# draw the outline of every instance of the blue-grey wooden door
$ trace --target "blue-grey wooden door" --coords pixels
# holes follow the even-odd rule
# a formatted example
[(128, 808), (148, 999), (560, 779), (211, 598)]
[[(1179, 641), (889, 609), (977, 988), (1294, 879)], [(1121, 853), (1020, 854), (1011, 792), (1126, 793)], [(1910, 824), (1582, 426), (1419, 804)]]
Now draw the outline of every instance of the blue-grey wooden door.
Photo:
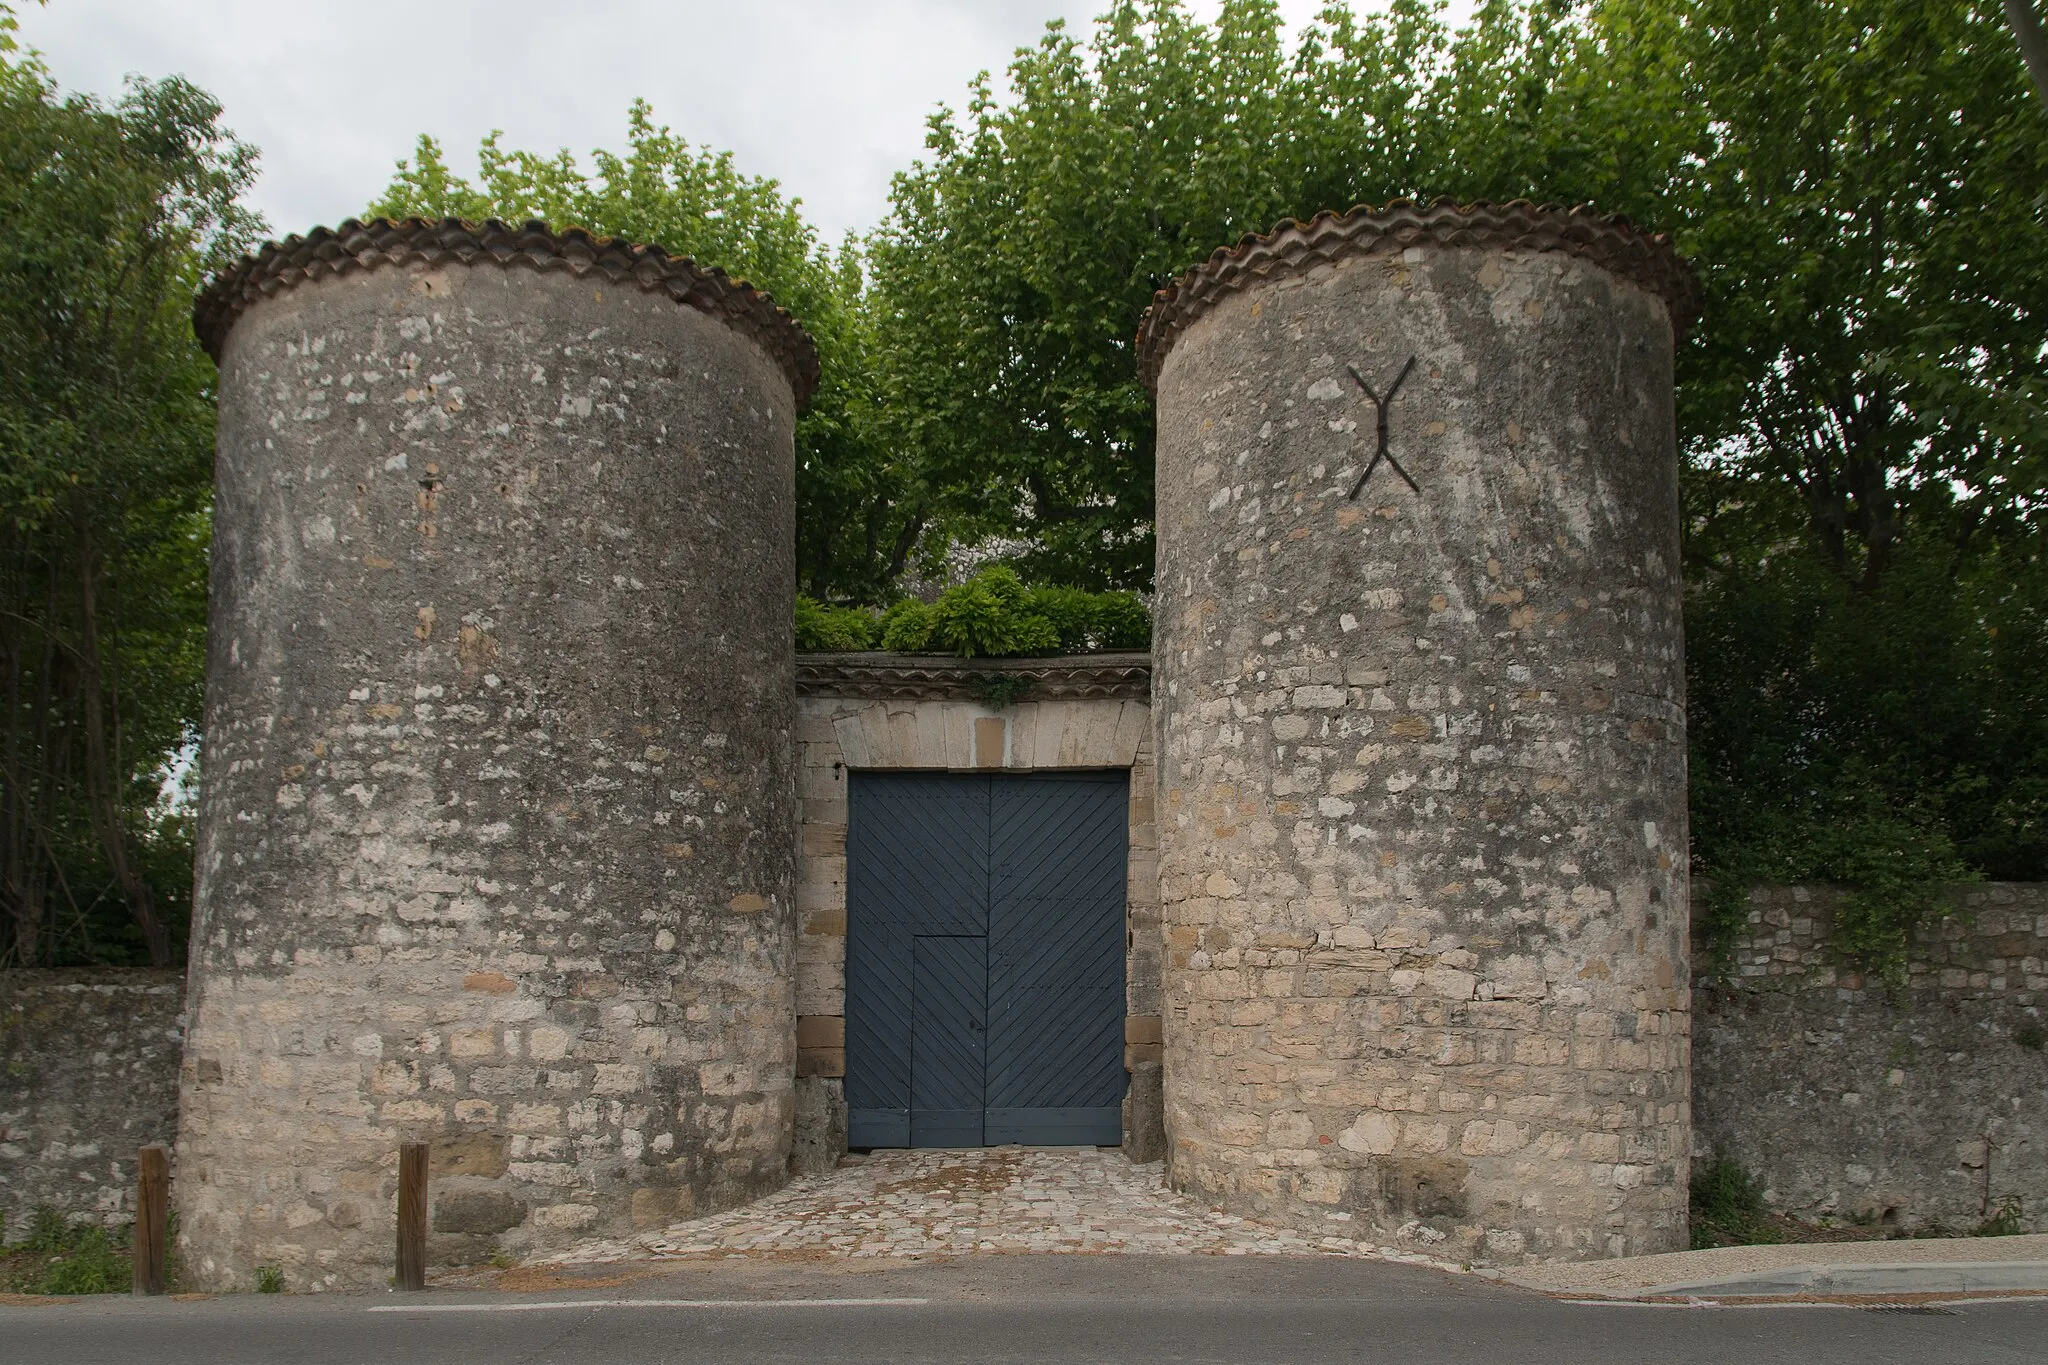
[(1121, 1103), (1128, 1080), (1123, 1065), (1126, 888), (1128, 860), (1127, 773), (1021, 776), (993, 781), (991, 797), (987, 1143), (1116, 1144), (1121, 1141)]
[(987, 927), (989, 785), (987, 777), (854, 772), (849, 780), (846, 1082), (851, 1144), (857, 1147), (911, 1146), (916, 1025), (916, 940), (921, 936), (985, 939)]
[(1008, 776), (854, 773), (849, 784), (846, 1038), (850, 1142), (854, 1147), (1117, 1143), (1120, 1135), (1128, 775), (1113, 772)]
[(961, 1147), (984, 1144), (987, 941), (984, 937), (918, 935), (913, 939), (910, 1147)]

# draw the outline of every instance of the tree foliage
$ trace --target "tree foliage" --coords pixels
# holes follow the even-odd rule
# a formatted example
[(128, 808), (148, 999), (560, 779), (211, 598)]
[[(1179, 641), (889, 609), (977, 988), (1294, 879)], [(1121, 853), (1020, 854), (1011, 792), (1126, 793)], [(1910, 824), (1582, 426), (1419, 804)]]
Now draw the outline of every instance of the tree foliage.
[(1133, 593), (1026, 584), (1009, 564), (994, 564), (943, 590), (931, 603), (907, 596), (883, 611), (827, 607), (807, 597), (798, 597), (795, 636), (800, 650), (856, 650), (877, 648), (906, 653), (949, 653), (964, 657), (1014, 657), (1144, 649), (1150, 641), (1150, 616), (1143, 602)]
[(437, 141), (425, 135), (370, 212), (374, 215), (539, 220), (655, 244), (758, 286), (794, 315), (819, 345), (823, 380), (797, 426), (798, 576), (804, 590), (818, 599), (866, 602), (885, 596), (916, 550), (928, 520), (893, 462), (875, 437), (871, 327), (864, 305), (863, 262), (854, 242), (829, 251), (776, 182), (740, 173), (730, 153), (695, 147), (655, 122), (649, 105), (635, 100), (628, 113), (628, 152), (593, 151), (588, 172), (567, 149), (550, 156), (503, 148), (494, 132), (479, 147), (480, 174), (475, 184), (451, 170)]
[[(1292, 217), (1399, 197), (1594, 202), (1671, 234), (1701, 275), (1705, 315), (1678, 354), (1680, 445), (1684, 455), (1696, 866), (1734, 894), (1747, 879), (1836, 879), (1853, 887), (1845, 944), (1895, 962), (1934, 882), (1962, 876), (2048, 877), (2048, 574), (2038, 550), (2048, 419), (2048, 112), (2035, 97), (1998, 0), (1484, 0), (1457, 32), (1436, 0), (1397, 0), (1366, 16), (1333, 5), (1290, 42), (1272, 0), (1224, 0), (1213, 23), (1174, 0), (1116, 0), (1085, 35), (1059, 26), (929, 122), (925, 157), (895, 179), (889, 216), (869, 241), (827, 249), (780, 187), (675, 136), (635, 103), (624, 153), (535, 155), (484, 139), (472, 181), (424, 137), (373, 212), (544, 220), (656, 242), (763, 286), (818, 338), (825, 382), (798, 427), (800, 643), (1018, 654), (1140, 641), (1141, 603), (1151, 575), (1152, 408), (1137, 378), (1133, 333), (1154, 292), (1219, 246)], [(35, 934), (106, 886), (146, 926), (165, 829), (142, 818), (157, 770), (196, 717), (210, 372), (183, 318), (197, 278), (250, 233), (233, 200), (252, 165), (203, 95), (180, 82), (136, 83), (117, 105), (59, 99), (38, 66), (0, 57), (0, 482), (7, 736), (0, 875), (19, 961), (50, 950)], [(950, 547), (1011, 559), (924, 600), (899, 600), (906, 575), (941, 580)]]
[(166, 768), (196, 731), (201, 701), (215, 372), (192, 335), (189, 305), (200, 280), (243, 248), (258, 226), (235, 202), (253, 175), (254, 155), (219, 127), (217, 105), (183, 80), (132, 81), (118, 102), (59, 96), (37, 61), (0, 56), (0, 709), (0, 896), (7, 918), (6, 959), (20, 966), (82, 957), (173, 962), (189, 892), (189, 848), (180, 823), (155, 811)]
[(1699, 468), (1724, 467), (1797, 492), (1813, 548), (1863, 591), (1874, 590), (1921, 517), (1936, 538), (2032, 507), (2048, 450), (2048, 371), (2042, 362), (2041, 321), (2048, 308), (2048, 126), (1993, 0), (1951, 5), (1920, 0), (1709, 0), (1674, 10), (1667, 0), (1619, 0), (1597, 11), (1585, 64), (1593, 93), (1655, 90), (1656, 115), (1637, 137), (1671, 173), (1655, 201), (1619, 184), (1609, 199), (1668, 224), (1702, 275), (1707, 314), (1681, 371), (1685, 446)]
[(1458, 33), (1424, 0), (1360, 18), (1333, 6), (1288, 49), (1270, 2), (1228, 0), (1211, 26), (1170, 0), (1116, 3), (1084, 43), (1057, 26), (1010, 67), (1010, 101), (981, 79), (962, 118), (942, 109), (931, 121), (925, 160), (897, 179), (893, 214), (873, 246), (873, 289), (891, 445), (914, 462), (956, 534), (1023, 538), (1027, 571), (1054, 581), (1145, 585), (1149, 569), (1151, 419), (1130, 340), (1151, 293), (1216, 246), (1285, 217), (1408, 196), (1596, 202), (1672, 235), (1700, 272), (1706, 313), (1679, 355), (1680, 448), (1686, 457), (1697, 862), (1730, 889), (1746, 877), (1841, 880), (1859, 888), (1844, 935), (1855, 949), (1893, 958), (1935, 881), (1974, 874), (2048, 876), (2038, 796), (2048, 736), (2036, 733), (2032, 665), (2045, 640), (2036, 559), (2048, 305), (2048, 125), (1994, 0), (1595, 0), (1583, 4), (1489, 0)]
[[(1594, 36), (1599, 71), (1615, 90), (1662, 89), (1665, 164), (1674, 168), (1661, 200), (1706, 289), (1705, 317), (1680, 366), (1681, 440), (1689, 459), (1687, 557), (1694, 836), (1698, 870), (1713, 881), (1709, 925), (1735, 929), (1743, 888), (1758, 881), (1830, 881), (1848, 886), (1838, 945), (1865, 962), (1895, 973), (1943, 881), (2048, 875), (2040, 664), (2048, 639), (2037, 521), (2048, 427), (2041, 321), (2048, 306), (2048, 128), (1994, 5), (1852, 0), (1780, 5), (1761, 0), (1709, 0), (1680, 12), (1633, 1), (1607, 6)], [(1661, 21), (1666, 60), (1641, 35)]]
[(1752, 506), (1748, 526), (1714, 528), (1722, 538), (1711, 565), (1695, 569), (1687, 599), (1693, 833), (1712, 895), (1697, 908), (1720, 933), (1741, 929), (1747, 887), (1766, 882), (1826, 881), (1851, 888), (1837, 923), (1841, 945), (1892, 971), (1904, 965), (1914, 926), (1937, 909), (1940, 884), (1986, 877), (2034, 881), (2048, 874), (2048, 570), (2036, 534), (1977, 535), (1962, 546), (1943, 534), (1909, 536), (1875, 589), (1863, 590), (1793, 533), (1768, 542), (1765, 522), (1796, 531), (1802, 509), (1790, 490)]
[[(1340, 30), (1312, 39), (1290, 63), (1271, 0), (1227, 0), (1213, 27), (1170, 0), (1114, 4), (1085, 44), (1057, 22), (1009, 68), (1013, 99), (1000, 102), (986, 74), (973, 83), (964, 121), (943, 108), (929, 120), (928, 158), (896, 178), (890, 217), (872, 243), (875, 305), (890, 447), (916, 469), (955, 538), (1015, 537), (1030, 545), (1022, 563), (1035, 577), (1085, 586), (1150, 586), (1153, 409), (1137, 377), (1133, 333), (1154, 292), (1211, 250), (1284, 215), (1404, 190), (1410, 161), (1441, 154), (1441, 141), (1420, 130), (1442, 103), (1442, 28), (1419, 3), (1400, 0), (1387, 18), (1334, 20)], [(1395, 155), (1359, 157), (1345, 138)]]
[(1060, 581), (1145, 585), (1149, 575), (1151, 406), (1137, 380), (1131, 336), (1154, 291), (1218, 246), (1287, 217), (1407, 196), (1598, 202), (1672, 234), (1702, 270), (1708, 317), (1682, 358), (1683, 440), (1696, 462), (1726, 461), (1800, 491), (1818, 549), (1868, 588), (1883, 575), (1923, 487), (1940, 509), (1955, 486), (1989, 509), (2041, 487), (2043, 212), (2048, 133), (1996, 4), (1897, 0), (1606, 0), (1582, 6), (1489, 0), (1462, 33), (1448, 31), (1439, 5), (1403, 0), (1363, 19), (1333, 6), (1288, 50), (1271, 0), (1228, 0), (1210, 26), (1173, 0), (1123, 0), (1084, 43), (1056, 24), (1010, 67), (1011, 101), (981, 77), (962, 120), (943, 109), (931, 119), (927, 158), (897, 179), (892, 216), (874, 242), (875, 306), (892, 443), (920, 472), (960, 533), (1025, 537), (1032, 571)]

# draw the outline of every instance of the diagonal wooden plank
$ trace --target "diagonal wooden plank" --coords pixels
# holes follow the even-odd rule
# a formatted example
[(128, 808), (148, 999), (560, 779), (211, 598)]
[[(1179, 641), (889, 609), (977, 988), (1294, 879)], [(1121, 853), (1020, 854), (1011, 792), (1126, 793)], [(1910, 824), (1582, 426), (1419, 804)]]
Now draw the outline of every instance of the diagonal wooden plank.
[(1120, 773), (1064, 776), (1037, 775), (1001, 784), (996, 791), (991, 859), (999, 887), (995, 899), (1011, 894), (1029, 897), (1100, 894), (1128, 859), (1128, 838), (1124, 804), (1127, 799), (1127, 778)]
[(986, 1004), (985, 930), (987, 909), (990, 779), (986, 776), (856, 772), (849, 777), (847, 998), (847, 1099), (851, 1111), (902, 1111), (908, 1136), (890, 1139), (953, 1145), (981, 1142)]
[(1126, 773), (1044, 776), (998, 784), (992, 814), (988, 1105), (1003, 1114), (1006, 1131), (1037, 1109), (1051, 1116), (1082, 1110), (1099, 1111), (1119, 1103), (1125, 1083), (1122, 1062), (1125, 884), (1128, 849)]
[(960, 1111), (979, 1110), (984, 1106), (984, 1060), (986, 975), (983, 937), (919, 936), (914, 943), (914, 1028), (912, 1048), (912, 1118), (918, 1110)]
[(849, 782), (849, 913), (903, 924), (920, 933), (984, 933), (987, 868), (988, 778), (939, 774), (855, 773)]
[(986, 778), (856, 772), (849, 779), (846, 1097), (851, 1108), (908, 1109), (912, 1103), (913, 973), (912, 939), (919, 928), (963, 928), (979, 934), (985, 923), (988, 791)]

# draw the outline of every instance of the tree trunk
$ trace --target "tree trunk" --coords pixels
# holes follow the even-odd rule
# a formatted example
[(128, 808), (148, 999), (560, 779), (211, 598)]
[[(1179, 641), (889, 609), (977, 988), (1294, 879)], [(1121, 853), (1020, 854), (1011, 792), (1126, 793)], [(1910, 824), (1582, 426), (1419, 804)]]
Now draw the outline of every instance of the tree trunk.
[(33, 852), (28, 833), (28, 810), (20, 782), (21, 698), (22, 655), (27, 643), (20, 619), (23, 615), (18, 570), (19, 550), (10, 537), (7, 549), (9, 594), (16, 608), (4, 631), (6, 678), (6, 708), (4, 753), (0, 753), (0, 783), (5, 785), (0, 798), (0, 891), (6, 899), (12, 965), (23, 967), (35, 966), (42, 915), (40, 902), (32, 895), (31, 864)]
[(52, 870), (44, 827), (51, 787), (48, 763), (49, 680), (53, 651), (48, 632), (33, 626), (35, 606), (27, 600), (39, 579), (49, 597), (50, 579), (31, 571), (32, 551), (11, 525), (6, 536), (6, 572), (11, 615), (4, 628), (6, 729), (4, 750), (0, 750), (0, 785), (4, 785), (4, 799), (0, 799), (0, 896), (5, 896), (9, 951), (6, 958), (16, 967), (34, 967), (41, 962)]
[(2024, 60), (2044, 103), (2048, 103), (2048, 38), (2030, 0), (2004, 0), (2006, 12)]
[(79, 688), (85, 751), (85, 775), (89, 809), (104, 857), (146, 945), (152, 967), (172, 966), (168, 931), (154, 907), (153, 896), (129, 857), (126, 827), (121, 808), (121, 779), (107, 741), (104, 675), (99, 647), (96, 590), (97, 564), (89, 528), (83, 490), (74, 488), (72, 498), (80, 598)]
[(4, 894), (10, 931), (9, 961), (15, 967), (32, 967), (38, 965), (41, 927), (46, 914), (38, 864), (40, 852), (30, 826), (31, 815), (25, 793), (20, 788), (15, 770), (11, 768), (0, 776), (6, 787), (4, 853), (0, 853), (0, 894)]

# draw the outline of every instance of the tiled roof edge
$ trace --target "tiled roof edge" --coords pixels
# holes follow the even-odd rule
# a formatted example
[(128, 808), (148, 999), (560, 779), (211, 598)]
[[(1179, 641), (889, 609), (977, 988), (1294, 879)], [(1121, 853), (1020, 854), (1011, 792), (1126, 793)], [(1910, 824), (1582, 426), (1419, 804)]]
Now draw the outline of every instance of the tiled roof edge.
[(1324, 211), (1306, 223), (1287, 218), (1265, 235), (1248, 235), (1233, 246), (1221, 248), (1158, 293), (1141, 321), (1136, 340), (1141, 379), (1155, 392), (1159, 371), (1179, 334), (1223, 297), (1262, 280), (1353, 255), (1398, 251), (1417, 244), (1560, 252), (1587, 259), (1657, 295), (1667, 304), (1676, 341), (1682, 339), (1698, 313), (1698, 287), (1690, 266), (1676, 254), (1667, 235), (1645, 233), (1620, 214), (1602, 214), (1589, 205), (1574, 208), (1523, 201), (1461, 204), (1445, 197), (1424, 206), (1398, 199), (1379, 209), (1361, 205), (1343, 213)]
[(354, 220), (264, 245), (210, 281), (194, 303), (194, 326), (201, 342), (217, 362), (234, 322), (249, 305), (312, 279), (417, 262), (430, 265), (491, 263), (583, 275), (596, 272), (615, 284), (631, 281), (645, 292), (660, 292), (718, 319), (760, 345), (786, 372), (800, 409), (816, 389), (820, 371), (816, 345), (798, 322), (760, 290), (653, 245), (640, 245), (574, 228), (556, 231), (536, 219), (516, 228), (495, 219), (477, 223), (461, 219)]
[(863, 699), (912, 700), (973, 699), (977, 681), (994, 675), (1018, 678), (1029, 684), (1022, 700), (1089, 699), (1147, 700), (1150, 688), (1151, 655), (1141, 650), (1035, 658), (959, 658), (948, 656), (914, 656), (875, 651), (797, 653), (796, 658), (797, 695)]

